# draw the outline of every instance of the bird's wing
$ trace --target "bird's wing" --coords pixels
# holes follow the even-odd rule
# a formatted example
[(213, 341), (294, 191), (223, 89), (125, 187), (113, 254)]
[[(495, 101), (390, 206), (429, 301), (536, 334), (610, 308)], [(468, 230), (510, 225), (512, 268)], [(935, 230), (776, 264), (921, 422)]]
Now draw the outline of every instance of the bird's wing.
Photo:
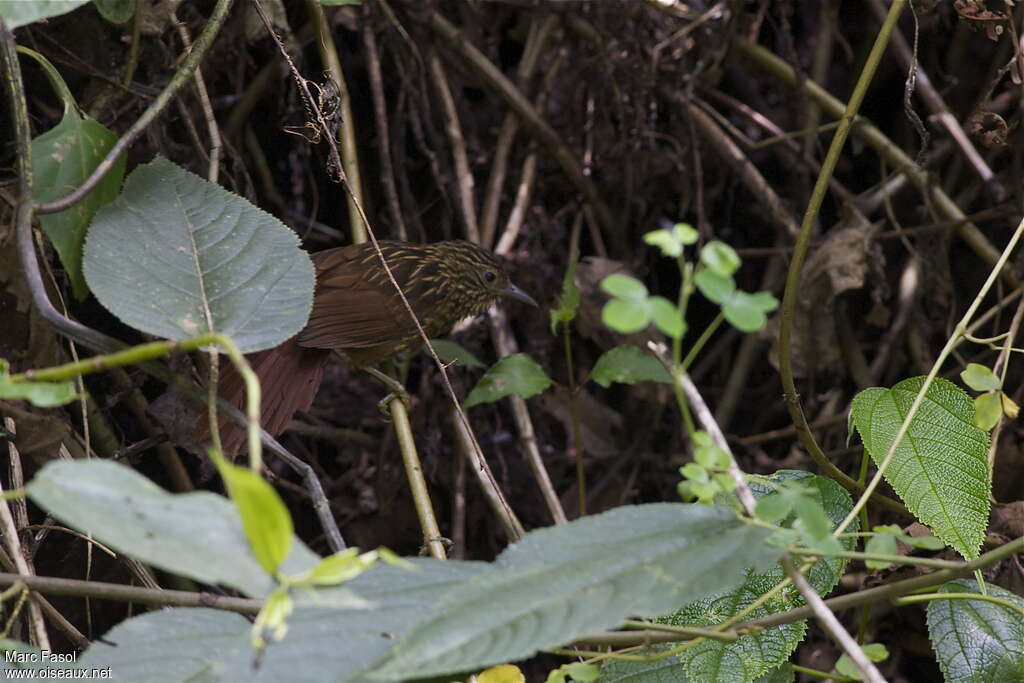
[(314, 259), (317, 269), (317, 287), (309, 321), (297, 338), (302, 347), (334, 349), (356, 349), (374, 347), (416, 334), (416, 328), (389, 281), (376, 269), (369, 270), (356, 261), (364, 252), (348, 246), (315, 254)]

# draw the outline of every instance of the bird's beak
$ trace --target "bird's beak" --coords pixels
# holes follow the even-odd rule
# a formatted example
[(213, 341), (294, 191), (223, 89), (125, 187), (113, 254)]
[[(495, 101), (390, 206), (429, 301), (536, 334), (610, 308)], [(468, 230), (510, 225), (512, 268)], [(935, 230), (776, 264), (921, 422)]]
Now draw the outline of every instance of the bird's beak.
[(539, 307), (536, 301), (524, 291), (514, 284), (510, 284), (507, 288), (501, 291), (501, 295), (510, 298), (514, 299), (535, 307)]

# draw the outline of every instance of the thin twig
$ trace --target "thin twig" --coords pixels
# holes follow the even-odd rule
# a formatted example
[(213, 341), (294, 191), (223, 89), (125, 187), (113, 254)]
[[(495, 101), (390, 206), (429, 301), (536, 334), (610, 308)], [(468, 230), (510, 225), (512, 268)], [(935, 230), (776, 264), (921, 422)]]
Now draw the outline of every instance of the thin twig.
[(85, 597), (128, 602), (167, 607), (207, 607), (237, 612), (243, 614), (257, 614), (262, 606), (261, 600), (222, 596), (210, 593), (155, 589), (109, 583), (52, 577), (26, 576), (13, 573), (0, 573), (0, 586), (9, 586), (21, 582), (33, 591), (50, 595)]
[(381, 168), (381, 173), (386, 201), (397, 238), (404, 241), (408, 239), (408, 233), (403, 216), (395, 179), (395, 172), (391, 152), (391, 144), (379, 51), (377, 46), (373, 23), (371, 19), (371, 4), (366, 2), (363, 6), (363, 15), (361, 33), (367, 56), (367, 67), (374, 110), (377, 134), (377, 145)]
[[(494, 241), (508, 161), (520, 120), (513, 111), (506, 112), (495, 144), (490, 167), (490, 173), (486, 187), (480, 221), (481, 246), (490, 249)], [(536, 69), (548, 38), (558, 21), (558, 16), (552, 13), (539, 22), (535, 19), (531, 25), (524, 49), (523, 56), (517, 68), (517, 81), (520, 88), (525, 89)]]
[[(10, 507), (9, 501), (5, 498), (0, 498), (0, 530), (5, 541), (8, 553), (19, 573), (28, 576), (35, 575), (34, 568), (28, 564), (27, 554), (22, 550), (20, 531)], [(42, 650), (50, 650), (50, 643), (40, 606), (34, 601), (29, 601), (29, 626), (35, 645)], [(9, 441), (8, 448), (17, 459), (17, 451), (13, 441)], [(5, 423), (10, 427), (14, 426), (13, 420), (6, 418)], [(4, 491), (0, 483), (0, 494)]]
[(593, 182), (584, 172), (577, 158), (554, 129), (546, 122), (512, 82), (484, 55), (464, 37), (458, 29), (435, 11), (429, 18), (430, 25), (436, 33), (448, 42), (451, 47), (465, 57), (469, 65), (483, 77), (507, 102), (528, 127), (539, 139), (543, 147), (551, 153), (571, 181), (583, 195), (593, 209), (598, 222), (607, 235), (614, 237), (619, 233), (611, 212)]
[(489, 505), (502, 524), (509, 540), (513, 542), (520, 539), (525, 533), (523, 525), (515, 514), (497, 483), (486, 459), (474, 457), (479, 452), (474, 449), (471, 436), (453, 409), (452, 418), (458, 450), (463, 454), (478, 480)]
[(455, 170), (455, 185), (457, 190), (458, 204), (464, 223), (467, 239), (475, 244), (480, 244), (480, 232), (477, 219), (473, 176), (469, 161), (457, 107), (448, 84), (446, 73), (436, 50), (431, 50), (427, 60), (433, 83), (441, 103), (445, 122), (445, 127), (451, 147)]
[[(540, 488), (542, 496), (554, 522), (562, 525), (568, 521), (563, 507), (545, 466), (537, 442), (536, 435), (526, 402), (523, 398), (513, 394), (510, 398), (513, 411), (513, 416), (523, 445), (525, 458)], [(489, 312), (493, 342), (500, 356), (510, 356), (519, 351), (515, 340), (510, 333), (507, 318), (503, 310), (493, 306)]]

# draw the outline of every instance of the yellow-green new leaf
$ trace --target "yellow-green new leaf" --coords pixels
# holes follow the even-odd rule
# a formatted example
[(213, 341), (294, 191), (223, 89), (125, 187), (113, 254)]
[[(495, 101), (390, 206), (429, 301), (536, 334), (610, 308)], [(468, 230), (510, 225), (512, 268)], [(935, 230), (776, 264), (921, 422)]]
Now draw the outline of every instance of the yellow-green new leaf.
[(246, 537), (257, 560), (268, 573), (276, 575), (280, 566), (290, 551), (293, 535), (293, 524), (289, 513), (280, 497), (271, 485), (250, 469), (232, 465), (216, 452), (210, 453), (225, 483), (229, 494), (239, 512)]

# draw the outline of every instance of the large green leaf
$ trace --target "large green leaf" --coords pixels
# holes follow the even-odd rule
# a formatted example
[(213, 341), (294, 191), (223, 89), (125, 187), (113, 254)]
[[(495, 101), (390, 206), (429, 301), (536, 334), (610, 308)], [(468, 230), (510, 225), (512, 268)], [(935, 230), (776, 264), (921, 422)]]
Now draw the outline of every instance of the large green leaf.
[[(928, 604), (927, 617), (930, 638), (947, 683), (1019, 683), (1024, 681), (1024, 617), (1019, 610), (1024, 610), (1024, 598), (992, 584), (987, 584), (986, 589), (988, 595), (1016, 605), (1017, 611), (988, 601), (963, 599), (933, 600)], [(974, 580), (958, 579), (941, 586), (940, 593), (979, 593), (978, 583)]]
[(299, 248), (297, 236), (276, 219), (241, 198), (182, 169), (162, 158), (137, 168), (128, 176), (122, 195), (98, 212), (85, 240), (85, 278), (101, 303), (128, 325), (162, 338), (183, 339), (208, 331), (207, 312), (215, 331), (230, 335), (241, 350), (246, 353), (276, 346), (297, 333), (306, 323), (312, 303), (314, 272), (309, 256)]
[[(806, 634), (806, 621), (801, 621), (774, 627), (742, 637), (731, 643), (704, 639), (678, 656), (688, 680), (694, 682), (706, 681), (710, 683), (748, 683), (778, 667), (788, 659)], [(734, 590), (704, 597), (682, 608), (664, 621), (675, 625), (696, 626), (714, 626), (747, 608), (785, 578), (782, 568), (777, 566), (765, 572), (749, 571), (743, 584)], [(804, 485), (820, 502), (834, 529), (852, 508), (853, 503), (847, 491), (833, 480), (801, 471), (783, 470), (763, 481), (753, 480), (751, 490), (759, 500), (774, 491), (766, 482), (777, 485), (786, 482), (798, 482)], [(825, 595), (835, 587), (844, 572), (845, 560), (827, 556), (811, 568), (806, 577), (819, 594)], [(805, 603), (797, 590), (791, 586), (776, 597), (747, 614), (746, 618), (753, 619), (798, 607)], [(843, 538), (843, 549), (852, 550), (855, 544), (854, 538)], [(782, 526), (789, 527), (795, 523), (795, 512), (782, 521)]]
[[(118, 550), (162, 569), (207, 583), (230, 586), (254, 597), (265, 596), (274, 586), (272, 579), (252, 555), (236, 509), (226, 498), (207, 492), (171, 495), (129, 468), (114, 462), (95, 460), (51, 461), (27, 485), (28, 494), (36, 504), (75, 528)], [(319, 558), (295, 538), (282, 572), (298, 573), (314, 566)]]
[(11, 30), (34, 22), (38, 20), (60, 15), (71, 11), (82, 5), (86, 4), (89, 0), (0, 0), (0, 15)]
[[(977, 557), (988, 524), (989, 504), (989, 481), (987, 461), (989, 434), (972, 424), (974, 409), (971, 399), (964, 391), (949, 381), (939, 378), (934, 380), (884, 476), (918, 519), (932, 528), (935, 535), (969, 559)], [(866, 449), (877, 465), (884, 458), (924, 381), (922, 376), (901, 381), (891, 389), (869, 388), (856, 395), (851, 408), (850, 422), (858, 431)]]
[(72, 667), (110, 667), (117, 681), (197, 681), (310, 682), (333, 681), (340, 683), (366, 682), (365, 672), (412, 626), (429, 616), (443, 593), (478, 573), (486, 564), (466, 562), (444, 562), (418, 558), (414, 571), (385, 566), (375, 567), (348, 583), (352, 590), (373, 603), (373, 610), (297, 607), (288, 620), (288, 631), (283, 640), (271, 643), (257, 667), (253, 667), (254, 654), (250, 645), (251, 622), (236, 614), (208, 609), (167, 609), (145, 614), (122, 622), (93, 644)]
[(764, 542), (770, 531), (740, 522), (729, 509), (702, 505), (652, 504), (617, 509), (567, 524), (535, 531), (505, 550), (492, 566), (446, 594), (438, 606), (438, 614), (416, 627), (396, 647), (393, 654), (373, 676), (393, 680), (455, 672), (524, 658), (543, 648), (564, 644), (593, 631), (617, 625), (628, 615), (655, 615), (667, 607), (730, 588), (741, 579), (744, 567), (766, 568), (776, 561), (780, 551)]
[[(46, 202), (63, 197), (83, 183), (116, 142), (118, 136), (98, 122), (81, 116), (73, 103), (67, 103), (64, 116), (60, 124), (32, 140), (31, 146), (33, 173), (33, 199), (38, 202)], [(38, 215), (40, 224), (55, 247), (71, 283), (75, 297), (82, 300), (89, 292), (82, 271), (82, 247), (87, 228), (97, 211), (116, 197), (124, 175), (125, 164), (123, 155), (92, 191), (72, 207), (58, 213)]]

